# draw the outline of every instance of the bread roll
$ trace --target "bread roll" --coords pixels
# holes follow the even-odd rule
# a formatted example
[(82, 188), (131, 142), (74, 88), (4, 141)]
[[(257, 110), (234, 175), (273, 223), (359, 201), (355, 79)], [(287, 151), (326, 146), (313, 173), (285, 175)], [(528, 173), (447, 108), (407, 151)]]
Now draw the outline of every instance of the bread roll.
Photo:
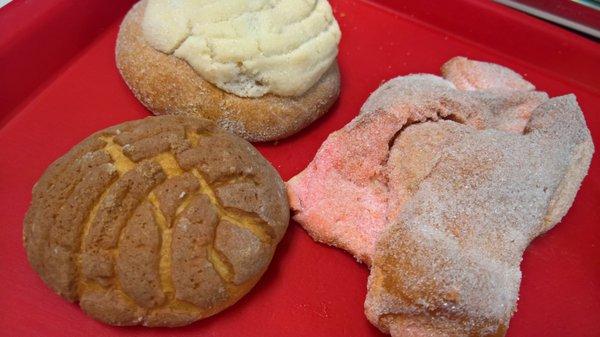
[(249, 143), (218, 128), (210, 121), (188, 116), (161, 116), (123, 123), (98, 132), (85, 139), (49, 167), (34, 187), (32, 202), (24, 222), (24, 243), (30, 263), (49, 287), (69, 301), (77, 301), (84, 311), (95, 319), (114, 325), (181, 326), (217, 313), (236, 302), (253, 287), (267, 268), (275, 250), (288, 225), (289, 211), (283, 183), (275, 170)]
[[(241, 5), (238, 9), (250, 12), (235, 13), (236, 7), (219, 8), (221, 1), (211, 2), (207, 8), (215, 7), (213, 13), (204, 7), (196, 8), (190, 1), (172, 2), (143, 0), (135, 5), (124, 19), (117, 39), (116, 52), (117, 67), (135, 96), (154, 114), (180, 114), (200, 116), (212, 120), (222, 127), (250, 141), (265, 141), (285, 138), (299, 131), (327, 112), (337, 98), (340, 90), (340, 76), (336, 60), (339, 29), (326, 0), (314, 0), (307, 2), (297, 0), (276, 2), (273, 8), (254, 11)], [(249, 29), (256, 25), (282, 33), (259, 34)], [(246, 6), (255, 3), (267, 6), (268, 1), (242, 2)], [(214, 22), (218, 18), (230, 20), (224, 26)], [(307, 3), (313, 4), (307, 12), (300, 9)], [(185, 15), (172, 6), (183, 6)], [(146, 8), (151, 5), (157, 7), (148, 14)], [(310, 30), (316, 23), (320, 30), (314, 32)], [(330, 18), (321, 22), (314, 19), (320, 17)], [(295, 27), (304, 22), (309, 28)], [(275, 10), (282, 12), (266, 16)], [(188, 25), (193, 27), (191, 34), (187, 29)], [(228, 28), (237, 27), (233, 34)], [(215, 50), (208, 49), (206, 42)]]

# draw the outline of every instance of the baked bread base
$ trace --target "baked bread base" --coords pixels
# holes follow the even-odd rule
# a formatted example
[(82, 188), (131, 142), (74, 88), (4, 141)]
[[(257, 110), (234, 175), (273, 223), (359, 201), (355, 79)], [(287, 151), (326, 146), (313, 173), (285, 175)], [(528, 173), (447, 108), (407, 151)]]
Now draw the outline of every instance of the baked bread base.
[(202, 78), (187, 62), (172, 55), (165, 54), (152, 48), (144, 38), (141, 27), (146, 1), (140, 1), (131, 9), (122, 22), (116, 45), (116, 64), (123, 78), (136, 97), (155, 115), (172, 114), (194, 115), (210, 119), (222, 127), (250, 141), (268, 141), (282, 139), (299, 131), (327, 112), (337, 99), (340, 88), (340, 75), (338, 66), (336, 61), (314, 86), (301, 96), (295, 97), (281, 97), (269, 94), (259, 98), (244, 98), (225, 92)]

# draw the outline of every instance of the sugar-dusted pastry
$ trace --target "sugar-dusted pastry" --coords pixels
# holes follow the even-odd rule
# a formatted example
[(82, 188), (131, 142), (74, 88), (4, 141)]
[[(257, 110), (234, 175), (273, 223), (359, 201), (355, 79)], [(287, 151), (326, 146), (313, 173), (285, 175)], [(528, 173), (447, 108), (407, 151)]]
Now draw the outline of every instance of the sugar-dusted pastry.
[(24, 243), (30, 263), (49, 287), (69, 301), (76, 301), (87, 314), (105, 323), (117, 325), (180, 326), (217, 313), (236, 302), (253, 287), (267, 268), (275, 250), (288, 225), (289, 211), (283, 183), (275, 170), (249, 143), (218, 128), (210, 121), (194, 117), (176, 116), (160, 116), (121, 124), (98, 132), (88, 137), (49, 167), (34, 187), (32, 201), (24, 222)]
[[(365, 310), (370, 321), (393, 336), (504, 336), (517, 301), (521, 274), (519, 266), (525, 249), (534, 238), (552, 228), (568, 211), (583, 178), (587, 173), (593, 151), (592, 140), (574, 95), (549, 99), (534, 111), (524, 135), (491, 130), (482, 131), (451, 121), (428, 122), (408, 126), (395, 141), (390, 154), (390, 167), (405, 178), (407, 200), (398, 215), (390, 221), (378, 241), (372, 261)], [(420, 157), (410, 156), (414, 148), (420, 149)]]
[(525, 91), (534, 90), (535, 88), (532, 84), (522, 78), (522, 76), (507, 68), (496, 64), (470, 60), (464, 57), (455, 57), (444, 64), (440, 70), (444, 78), (450, 81), (460, 90), (474, 91), (481, 90), (516, 90)]
[(184, 114), (201, 116), (215, 121), (218, 125), (251, 141), (263, 141), (284, 138), (300, 130), (325, 113), (338, 97), (340, 77), (336, 59), (341, 32), (327, 0), (228, 1), (214, 0), (201, 2), (189, 0), (174, 1), (162, 0), (142, 0), (132, 8), (123, 21), (116, 45), (117, 65), (125, 81), (139, 100), (155, 114)]
[(396, 336), (503, 336), (516, 305), (520, 280), (519, 264), (524, 250), (532, 239), (553, 227), (568, 210), (589, 167), (593, 150), (592, 140), (574, 96), (565, 96), (548, 100), (547, 95), (533, 90), (533, 86), (509, 69), (496, 65), (456, 57), (442, 67), (446, 79), (431, 75), (414, 75), (399, 77), (387, 82), (371, 95), (356, 118), (342, 129), (330, 135), (307, 168), (287, 183), (291, 205), (296, 213), (294, 217), (315, 239), (347, 250), (371, 267), (365, 311), (370, 321), (382, 330)]
[[(291, 206), (296, 212), (294, 218), (317, 240), (348, 250), (360, 261), (369, 263), (374, 250), (376, 241), (389, 220), (393, 218), (406, 198), (396, 183), (388, 183), (395, 177), (389, 175), (388, 161), (390, 144), (406, 125), (432, 120), (451, 119), (479, 129), (492, 128), (521, 133), (532, 111), (548, 97), (545, 93), (533, 91), (512, 91), (502, 90), (468, 91), (458, 90), (453, 83), (437, 76), (421, 74), (395, 78), (385, 83), (372, 94), (362, 107), (359, 116), (340, 130), (333, 133), (329, 136), (307, 168), (287, 183)], [(416, 149), (415, 156), (420, 155)]]

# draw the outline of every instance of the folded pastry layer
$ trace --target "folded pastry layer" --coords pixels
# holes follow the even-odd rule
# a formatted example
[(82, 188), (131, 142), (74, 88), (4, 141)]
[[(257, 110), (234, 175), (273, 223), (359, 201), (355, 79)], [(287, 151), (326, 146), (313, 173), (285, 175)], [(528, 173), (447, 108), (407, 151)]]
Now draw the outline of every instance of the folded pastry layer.
[[(452, 121), (429, 122), (410, 126), (396, 139), (389, 156), (394, 173), (407, 178), (404, 186), (418, 186), (404, 190), (407, 201), (396, 218), (391, 220), (378, 241), (373, 259), (365, 307), (368, 318), (385, 331), (390, 330), (392, 335), (405, 336), (407, 330), (418, 336), (503, 336), (516, 305), (521, 274), (519, 267), (524, 250), (532, 239), (554, 226), (568, 210), (591, 161), (594, 146), (573, 94), (552, 99), (536, 108), (523, 136), (495, 130), (477, 130)], [(421, 148), (421, 157), (409, 156), (411, 148)]]
[(573, 95), (550, 99), (509, 68), (459, 57), (451, 60), (442, 67), (444, 78), (422, 74), (399, 77), (386, 82), (369, 97), (356, 118), (340, 130), (330, 135), (307, 168), (287, 183), (288, 191), (295, 218), (315, 240), (345, 249), (371, 267), (365, 311), (370, 322), (394, 336), (503, 336), (516, 306), (521, 275), (519, 267), (523, 252), (532, 239), (553, 227), (567, 212), (588, 169), (594, 148), (586, 123)]
[[(521, 132), (533, 110), (548, 97), (545, 93), (533, 91), (516, 91), (509, 87), (498, 89), (500, 84), (490, 85), (491, 89), (480, 91), (466, 91), (457, 89), (453, 83), (434, 75), (419, 74), (395, 78), (385, 83), (370, 96), (363, 106), (359, 115), (342, 129), (330, 135), (307, 168), (287, 183), (292, 208), (296, 211), (295, 220), (302, 224), (315, 240), (333, 245), (349, 251), (360, 261), (370, 263), (376, 241), (389, 220), (395, 216), (405, 198), (396, 184), (387, 182), (395, 177), (388, 175), (388, 160), (390, 144), (403, 128), (411, 124), (442, 119), (454, 120), (478, 129), (494, 128), (514, 132)], [(480, 67), (481, 62), (469, 61)], [(452, 78), (456, 79), (460, 76), (455, 74)]]

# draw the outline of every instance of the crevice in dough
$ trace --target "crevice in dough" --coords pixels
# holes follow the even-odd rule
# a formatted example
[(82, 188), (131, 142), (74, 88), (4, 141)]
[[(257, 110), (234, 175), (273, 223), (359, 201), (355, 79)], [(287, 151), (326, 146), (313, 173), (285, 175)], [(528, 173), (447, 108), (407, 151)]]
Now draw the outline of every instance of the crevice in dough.
[(105, 199), (108, 193), (112, 186), (118, 182), (118, 178), (112, 181), (103, 192), (92, 207), (90, 212), (86, 220), (85, 220), (80, 238), (80, 245), (77, 252), (75, 252), (76, 256), (74, 260), (76, 265), (77, 284), (76, 289), (77, 295), (79, 299), (81, 296), (85, 290), (89, 285), (82, 273), (82, 259), (81, 255), (85, 249), (85, 239), (89, 232), (91, 225), (95, 218), (99, 208), (102, 203)]
[(151, 159), (159, 163), (163, 170), (166, 174), (168, 178), (182, 175), (184, 172), (179, 165), (174, 155), (170, 152), (163, 152), (151, 158)]
[(161, 243), (159, 253), (160, 257), (158, 266), (161, 283), (161, 287), (163, 292), (169, 301), (173, 298), (175, 293), (171, 273), (171, 253), (172, 231), (171, 226), (166, 219), (160, 208), (159, 202), (154, 192), (151, 192), (148, 196), (148, 200), (151, 204), (154, 218), (159, 228), (161, 236)]
[(230, 222), (240, 227), (250, 230), (258, 239), (264, 243), (271, 243), (273, 239), (272, 228), (264, 220), (254, 213), (235, 208), (228, 207), (223, 209), (222, 219)]
[(228, 175), (224, 175), (214, 180), (211, 184), (213, 188), (217, 188), (222, 186), (244, 182), (245, 183), (250, 183), (254, 185), (254, 186), (258, 186), (259, 184), (256, 178), (253, 174), (243, 175), (233, 174)]
[(107, 143), (104, 149), (111, 157), (117, 170), (121, 176), (125, 173), (131, 170), (135, 167), (135, 163), (126, 156), (123, 153), (122, 147), (114, 142), (114, 136), (104, 136), (99, 138)]
[(214, 247), (214, 243), (207, 246), (207, 254), (209, 262), (213, 265), (213, 267), (219, 275), (226, 283), (230, 284), (235, 276), (233, 266), (228, 260), (226, 256)]
[(201, 192), (205, 194), (216, 208), (218, 213), (222, 219), (227, 220), (238, 226), (248, 229), (262, 241), (269, 243), (272, 241), (273, 237), (271, 233), (272, 230), (268, 224), (258, 215), (235, 208), (223, 207), (209, 184), (199, 171), (198, 169), (194, 168), (192, 172), (199, 182)]

